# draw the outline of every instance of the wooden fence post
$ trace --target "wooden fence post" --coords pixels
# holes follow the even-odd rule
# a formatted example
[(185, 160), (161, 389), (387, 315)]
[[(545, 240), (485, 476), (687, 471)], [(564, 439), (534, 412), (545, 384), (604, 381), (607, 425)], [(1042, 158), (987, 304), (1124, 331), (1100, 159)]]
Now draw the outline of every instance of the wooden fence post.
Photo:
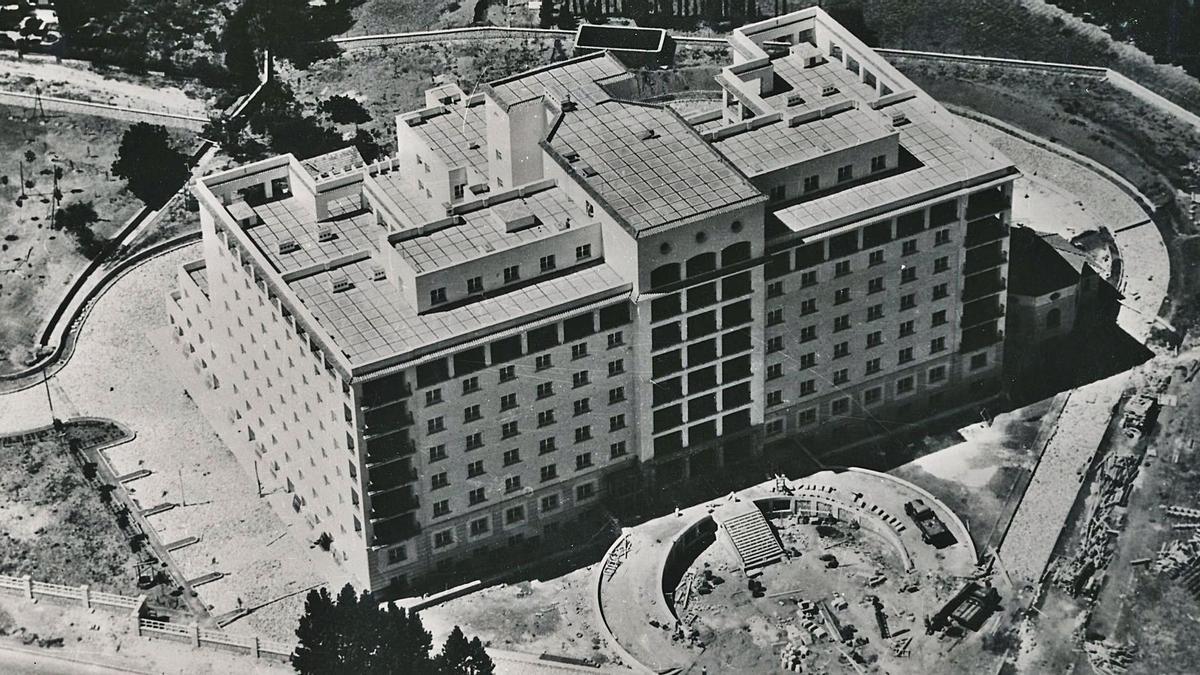
[(90, 589), (89, 584), (84, 584), (80, 586), (80, 592), (82, 601), (85, 608), (91, 608)]
[(200, 646), (198, 625), (193, 624), (188, 627), (191, 640), (193, 647), (198, 647)]
[(32, 586), (32, 579), (30, 575), (23, 575), (22, 578), (24, 595), (25, 594), (27, 600), (33, 600), (34, 598)]
[(254, 636), (252, 639), (252, 643), (251, 648), (253, 657), (257, 659), (260, 657), (260, 640), (258, 636)]

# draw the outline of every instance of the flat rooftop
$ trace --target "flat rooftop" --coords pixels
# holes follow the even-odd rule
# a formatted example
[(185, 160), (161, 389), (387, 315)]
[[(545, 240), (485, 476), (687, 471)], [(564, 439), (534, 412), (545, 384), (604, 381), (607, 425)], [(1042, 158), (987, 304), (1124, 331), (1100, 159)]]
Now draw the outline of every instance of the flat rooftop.
[(894, 132), (878, 112), (850, 108), (822, 118), (816, 118), (790, 127), (787, 118), (717, 140), (713, 143), (732, 163), (749, 176), (757, 176), (788, 166), (820, 157), (827, 154), (891, 136)]
[(664, 107), (621, 101), (607, 101), (600, 104), (564, 113), (561, 123), (548, 139), (549, 144), (562, 157), (579, 156), (568, 165), (615, 212), (634, 235), (727, 207), (765, 198), (734, 166), (673, 111)]
[(620, 51), (657, 52), (661, 49), (666, 37), (666, 31), (662, 29), (588, 24), (581, 24), (578, 29), (575, 44), (575, 48), (594, 49), (608, 49)]
[(632, 79), (633, 75), (614, 57), (603, 51), (593, 54), (560, 62), (491, 82), (484, 86), (501, 105), (510, 105), (547, 94), (557, 100), (563, 100), (567, 95), (580, 106), (589, 106), (610, 99), (609, 95), (602, 85), (604, 81)]
[[(329, 203), (330, 218), (318, 220), (316, 213), (302, 200), (294, 196), (249, 206), (261, 218), (261, 223), (245, 230), (246, 234), (258, 247), (279, 273), (284, 274), (336, 259), (362, 250), (376, 248), (375, 240), (386, 231), (376, 224), (374, 215), (361, 207), (357, 197), (346, 197)], [(280, 243), (293, 240), (299, 248), (289, 253), (280, 253)], [(328, 232), (322, 242), (321, 234), (324, 230)]]
[[(365, 259), (298, 279), (289, 283), (292, 289), (355, 367), (415, 352), (421, 348), (455, 338), (465, 342), (511, 323), (554, 313), (563, 306), (577, 306), (627, 293), (631, 287), (615, 270), (603, 263), (580, 268), (470, 303), (423, 314), (404, 302), (392, 281), (374, 279), (374, 262)], [(332, 289), (333, 279), (345, 278), (353, 284), (352, 288), (335, 293)]]
[[(581, 227), (587, 222), (583, 208), (568, 197), (566, 191), (557, 187), (552, 187), (521, 198), (516, 198), (461, 215), (463, 223), (395, 242), (394, 247), (418, 273), (455, 265), (498, 251), (530, 243), (553, 236), (572, 226)], [(531, 216), (536, 220), (536, 224), (509, 233), (505, 223), (514, 218)]]
[(364, 161), (358, 149), (354, 145), (301, 161), (302, 165), (308, 174), (316, 180), (326, 178), (336, 170), (340, 172), (348, 172), (363, 165)]
[(474, 171), (476, 175), (486, 177), (488, 170), (486, 131), (485, 104), (480, 100), (468, 106), (449, 106), (444, 112), (423, 118), (421, 123), (408, 126), (412, 131), (423, 139), (431, 150), (450, 168), (461, 167)]

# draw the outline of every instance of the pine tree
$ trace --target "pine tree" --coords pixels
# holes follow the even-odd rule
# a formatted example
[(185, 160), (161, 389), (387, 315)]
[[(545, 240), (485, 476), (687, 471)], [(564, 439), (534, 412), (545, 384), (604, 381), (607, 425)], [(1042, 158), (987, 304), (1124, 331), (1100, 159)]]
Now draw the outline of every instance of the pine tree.
[(551, 28), (554, 24), (555, 0), (543, 0), (539, 10), (539, 25), (543, 28)]
[(445, 643), (441, 653), (434, 659), (438, 675), (492, 675), (494, 671), (494, 665), (478, 637), (474, 638), (469, 642), (459, 627), (455, 626)]
[(300, 619), (296, 633), (299, 643), (291, 658), (292, 665), (298, 673), (314, 675), (333, 672), (340, 667), (339, 648), (340, 637), (335, 617), (335, 607), (327, 588), (313, 589), (307, 595), (305, 605), (305, 613)]

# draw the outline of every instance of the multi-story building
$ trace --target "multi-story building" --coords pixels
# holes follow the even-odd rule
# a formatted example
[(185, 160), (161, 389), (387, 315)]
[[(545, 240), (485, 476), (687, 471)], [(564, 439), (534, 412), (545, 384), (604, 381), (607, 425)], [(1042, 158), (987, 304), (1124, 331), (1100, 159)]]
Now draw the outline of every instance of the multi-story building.
[(470, 96), (451, 83), (427, 91), (426, 108), (397, 117), (397, 155), (366, 166), (352, 149), (302, 161), (287, 155), (207, 177), (198, 184), (205, 258), (184, 267), (168, 304), (181, 348), (227, 405), (215, 421), (238, 454), (262, 467), (293, 495), (292, 506), (364, 585), (377, 590), (565, 527), (604, 494), (683, 479), (697, 471), (757, 455), (766, 441), (800, 434), (836, 445), (866, 419), (865, 433), (992, 393), (999, 384), (1009, 208), (1014, 167), (819, 9), (743, 27), (730, 39), (735, 61), (717, 77), (725, 99), (711, 111), (685, 117), (667, 106), (639, 102), (639, 80), (609, 53), (588, 55), (492, 82)]

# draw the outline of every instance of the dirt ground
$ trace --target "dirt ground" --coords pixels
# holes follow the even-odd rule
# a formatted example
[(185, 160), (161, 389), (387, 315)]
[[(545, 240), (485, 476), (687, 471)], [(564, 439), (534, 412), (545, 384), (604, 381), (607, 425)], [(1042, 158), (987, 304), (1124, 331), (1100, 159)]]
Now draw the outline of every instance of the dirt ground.
[[(52, 229), (49, 224), (54, 166), (64, 170), (58, 186), (63, 195), (62, 205), (90, 201), (101, 218), (92, 228), (101, 239), (112, 235), (143, 205), (124, 188), (124, 182), (108, 174), (127, 123), (94, 117), (53, 114), (42, 120), (31, 119), (31, 109), (0, 107), (0, 370), (17, 370), (32, 352), (40, 326), (75, 274), (88, 263), (77, 249), (74, 237), (64, 231)], [(190, 151), (191, 135), (177, 134), (175, 139)], [(27, 198), (20, 200), (22, 173), (34, 186), (23, 190)], [(32, 153), (33, 162), (26, 162), (26, 153)]]

